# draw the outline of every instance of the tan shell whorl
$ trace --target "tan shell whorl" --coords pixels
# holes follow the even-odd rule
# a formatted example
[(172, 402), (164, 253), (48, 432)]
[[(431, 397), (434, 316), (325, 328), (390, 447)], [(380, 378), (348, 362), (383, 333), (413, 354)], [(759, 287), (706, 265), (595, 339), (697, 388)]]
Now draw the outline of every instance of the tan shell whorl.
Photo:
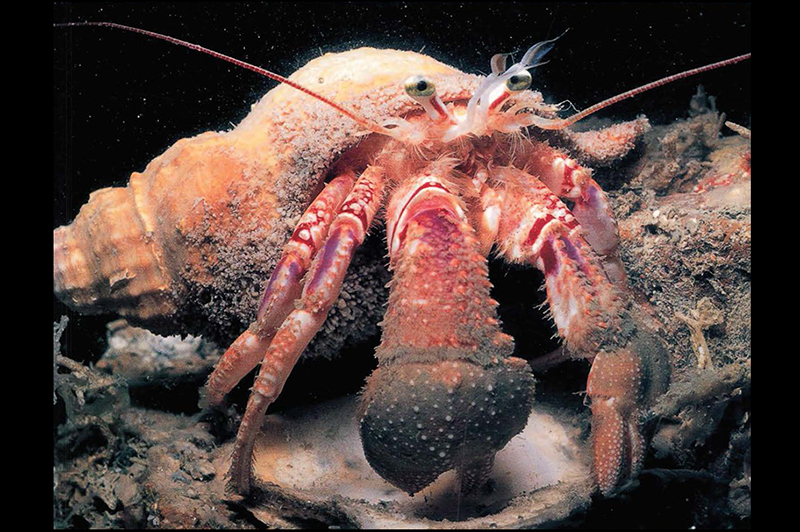
[(149, 326), (180, 311), (187, 291), (203, 292), (202, 286), (213, 284), (218, 269), (236, 261), (237, 250), (268, 244), (270, 231), (278, 214), (265, 160), (255, 161), (248, 151), (237, 150), (228, 134), (205, 133), (193, 138), (180, 140), (162, 155), (153, 160), (143, 173), (134, 173), (127, 187), (106, 188), (93, 193), (72, 224), (58, 228), (54, 233), (54, 291), (61, 300), (81, 313), (116, 312), (138, 324)]

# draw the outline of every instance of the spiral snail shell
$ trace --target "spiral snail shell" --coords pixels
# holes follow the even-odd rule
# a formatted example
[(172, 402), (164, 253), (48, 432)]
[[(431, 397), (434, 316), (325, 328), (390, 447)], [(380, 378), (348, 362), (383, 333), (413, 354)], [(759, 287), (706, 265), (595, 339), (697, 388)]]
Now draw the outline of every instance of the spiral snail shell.
[[(205, 334), (218, 339), (231, 339), (254, 319), (262, 289), (295, 223), (340, 158), (363, 159), (358, 124), (326, 105), (286, 85), (279, 85), (264, 96), (237, 127), (227, 132), (208, 132), (178, 141), (140, 172), (133, 173), (127, 186), (96, 190), (71, 224), (54, 230), (54, 293), (70, 307), (83, 314), (116, 313), (155, 332)], [(289, 78), (338, 103), (344, 103), (368, 118), (377, 120), (407, 112), (416, 104), (404, 95), (401, 81), (411, 73), (433, 76), (461, 73), (429, 57), (411, 52), (361, 48), (314, 59)], [(386, 274), (379, 258), (383, 251), (366, 248), (362, 254), (376, 256), (355, 261), (353, 272), (349, 272), (343, 296), (356, 301), (334, 307), (330, 321), (334, 328), (340, 307), (345, 315), (376, 312), (368, 322), (377, 323), (385, 293)], [(467, 89), (474, 83), (474, 76), (460, 75)], [(348, 321), (364, 326), (363, 316), (348, 316)]]

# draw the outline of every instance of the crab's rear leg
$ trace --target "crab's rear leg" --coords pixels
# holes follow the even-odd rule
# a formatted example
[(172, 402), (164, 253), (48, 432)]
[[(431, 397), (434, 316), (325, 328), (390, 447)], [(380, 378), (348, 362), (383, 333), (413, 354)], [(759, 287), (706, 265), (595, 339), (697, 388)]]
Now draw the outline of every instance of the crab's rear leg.
[(491, 299), (486, 257), (479, 252), (476, 235), (447, 179), (448, 166), (435, 164), (425, 172), (411, 178), (394, 191), (387, 210), (387, 232), (393, 276), (381, 343), (376, 353), (380, 365), (367, 381), (362, 400), (361, 436), (367, 460), (382, 477), (410, 494), (420, 491), (447, 470), (457, 469), (461, 491), (468, 492), (483, 483), (490, 473), (495, 453), (523, 428), (530, 412), (533, 394), (533, 379), (523, 360), (510, 357), (514, 341), (500, 330), (495, 301)]
[(267, 408), (278, 396), (300, 355), (322, 325), (331, 307), (339, 295), (343, 279), (356, 249), (363, 241), (381, 201), (384, 179), (381, 167), (369, 167), (359, 178), (354, 187), (343, 203), (330, 227), (327, 239), (315, 257), (307, 276), (300, 299), (278, 329), (266, 351), (240, 426), (234, 446), (230, 474), (230, 486), (239, 493), (246, 493), (250, 488), (253, 445)]
[(513, 262), (528, 262), (544, 272), (548, 299), (552, 315), (569, 353), (593, 361), (587, 386), (587, 396), (591, 403), (595, 478), (600, 489), (606, 495), (612, 493), (628, 479), (635, 477), (641, 468), (645, 446), (641, 423), (641, 411), (659, 394), (665, 391), (669, 373), (668, 359), (662, 342), (650, 332), (633, 308), (629, 294), (609, 281), (598, 257), (584, 239), (579, 225), (567, 208), (548, 188), (522, 171), (510, 168), (497, 171), (496, 178), (509, 185), (504, 190), (495, 192), (502, 213), (497, 224), (497, 239), (503, 255)]
[(201, 402), (202, 406), (218, 404), (231, 389), (260, 362), (275, 333), (292, 310), (294, 301), (301, 295), (302, 281), (315, 255), (327, 236), (328, 231), (337, 211), (354, 185), (356, 175), (347, 169), (327, 184), (305, 211), (297, 225), (271, 275), (262, 298), (256, 321), (236, 339), (226, 351), (210, 376), (202, 394)]

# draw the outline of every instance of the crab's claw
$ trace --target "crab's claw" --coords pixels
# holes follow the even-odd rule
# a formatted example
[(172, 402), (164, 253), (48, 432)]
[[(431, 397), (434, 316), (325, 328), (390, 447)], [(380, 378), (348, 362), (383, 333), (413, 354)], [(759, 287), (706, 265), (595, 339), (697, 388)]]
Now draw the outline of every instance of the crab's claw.
[(642, 415), (655, 398), (666, 390), (669, 379), (669, 363), (666, 351), (660, 339), (639, 327), (625, 346), (602, 351), (595, 357), (587, 382), (587, 394), (592, 410), (592, 437), (595, 479), (603, 495), (610, 496), (638, 475), (643, 463), (647, 444), (643, 432)]
[(533, 400), (533, 377), (524, 361), (513, 357), (494, 364), (482, 365), (463, 360), (452, 360), (396, 364), (376, 369), (368, 381), (363, 396), (360, 429), (365, 456), (374, 470), (390, 483), (413, 495), (429, 485), (445, 471), (456, 469), (462, 493), (469, 493), (484, 483), (491, 472), (495, 454), (526, 426)]

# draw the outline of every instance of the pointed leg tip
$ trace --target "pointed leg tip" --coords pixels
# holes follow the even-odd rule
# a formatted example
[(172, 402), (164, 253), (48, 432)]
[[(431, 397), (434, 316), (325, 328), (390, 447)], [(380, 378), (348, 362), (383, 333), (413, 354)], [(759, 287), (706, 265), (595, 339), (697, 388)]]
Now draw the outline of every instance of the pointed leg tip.
[(249, 460), (243, 460), (234, 454), (230, 468), (226, 476), (227, 481), (225, 487), (225, 494), (230, 495), (247, 496), (250, 491), (252, 484), (252, 468)]
[(468, 463), (464, 464), (457, 468), (460, 490), (464, 494), (469, 494), (474, 492), (479, 488), (485, 485), (489, 478), (494, 464), (495, 454), (491, 454), (477, 458)]

